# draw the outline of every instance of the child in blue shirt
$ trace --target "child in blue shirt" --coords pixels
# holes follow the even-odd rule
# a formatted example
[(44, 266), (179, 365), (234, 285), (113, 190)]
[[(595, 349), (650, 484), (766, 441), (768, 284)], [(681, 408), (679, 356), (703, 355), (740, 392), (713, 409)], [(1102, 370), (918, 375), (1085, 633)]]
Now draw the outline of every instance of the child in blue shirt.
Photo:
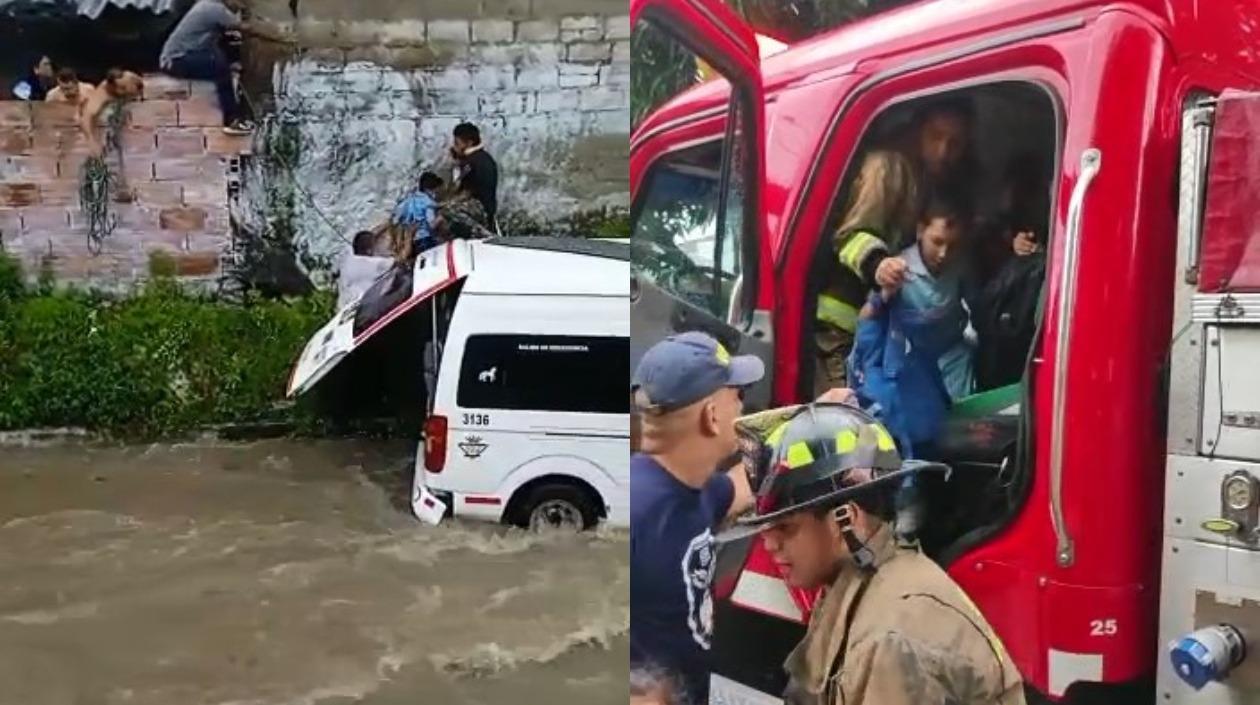
[(437, 235), (441, 220), (438, 211), (438, 194), (443, 185), (443, 180), (433, 172), (425, 171), (420, 177), (417, 190), (407, 195), (397, 206), (392, 217), (392, 225), (412, 231), (412, 257), (439, 244)]
[(944, 191), (932, 196), (918, 220), (917, 242), (899, 253), (903, 265), (899, 283), (872, 294), (860, 317), (850, 365), (857, 392), (890, 416), (881, 419), (901, 444), (903, 455), (917, 457), (914, 447), (932, 444), (951, 402), (973, 393), (973, 345), (968, 336), (969, 313), (963, 301), (970, 296), (971, 280), (965, 257), (959, 256), (970, 211), (961, 199)]
[(970, 266), (971, 258), (960, 255), (970, 218), (965, 205), (948, 196), (938, 196), (928, 205), (919, 221), (917, 243), (905, 249), (900, 256), (906, 263), (906, 276), (897, 295), (895, 305), (901, 307), (908, 334), (914, 343), (936, 358), (948, 396), (953, 402), (974, 392), (974, 332), (969, 329), (970, 313), (965, 301), (974, 301), (974, 279)]
[[(953, 400), (969, 395), (973, 386), (973, 347), (967, 335), (969, 315), (964, 303), (965, 293), (971, 293), (967, 259), (958, 255), (971, 213), (964, 200), (946, 191), (932, 195), (918, 220), (917, 241), (898, 256), (904, 264), (899, 282), (873, 294), (859, 316), (854, 348), (849, 359), (849, 373), (861, 405), (882, 421), (894, 436), (904, 457), (918, 459), (930, 454)], [(915, 501), (914, 480), (909, 477), (899, 500), (898, 533), (913, 533), (917, 518), (900, 512)]]

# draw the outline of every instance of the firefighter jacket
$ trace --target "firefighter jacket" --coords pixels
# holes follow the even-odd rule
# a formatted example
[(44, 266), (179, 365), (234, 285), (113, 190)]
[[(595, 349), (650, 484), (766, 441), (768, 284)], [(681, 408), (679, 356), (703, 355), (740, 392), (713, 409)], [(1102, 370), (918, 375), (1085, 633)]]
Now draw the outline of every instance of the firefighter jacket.
[(916, 549), (897, 546), (888, 524), (875, 533), (868, 544), (876, 554), (876, 570), (863, 572), (849, 562), (813, 612), (806, 635), (784, 664), (791, 681), (784, 700), (792, 705), (1024, 705), (1021, 677), (1006, 651), (978, 610), (943, 570)]
[(880, 262), (889, 255), (890, 246), (883, 235), (871, 229), (857, 229), (837, 233), (834, 237), (832, 251), (836, 259), (830, 262), (823, 289), (818, 299), (816, 318), (820, 322), (850, 333), (856, 330), (859, 309), (870, 291), (876, 287), (874, 274)]

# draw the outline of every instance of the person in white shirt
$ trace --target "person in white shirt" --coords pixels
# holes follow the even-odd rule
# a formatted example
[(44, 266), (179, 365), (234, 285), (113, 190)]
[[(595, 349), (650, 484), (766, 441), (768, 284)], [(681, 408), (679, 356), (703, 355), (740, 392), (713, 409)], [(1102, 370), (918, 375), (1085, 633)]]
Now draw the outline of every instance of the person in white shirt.
[(342, 310), (348, 305), (360, 299), (376, 280), (393, 266), (394, 262), (393, 258), (374, 255), (377, 236), (373, 231), (360, 231), (354, 238), (352, 250), (346, 254), (341, 263), (338, 281), (338, 310)]

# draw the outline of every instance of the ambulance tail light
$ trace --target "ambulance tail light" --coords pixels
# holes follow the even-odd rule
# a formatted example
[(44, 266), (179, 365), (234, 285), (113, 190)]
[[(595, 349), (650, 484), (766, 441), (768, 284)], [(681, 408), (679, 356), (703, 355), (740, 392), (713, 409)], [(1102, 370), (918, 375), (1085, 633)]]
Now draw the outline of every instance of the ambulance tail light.
[(425, 445), (424, 460), (426, 471), (433, 473), (440, 473), (444, 468), (447, 454), (448, 432), (448, 421), (446, 417), (437, 415), (428, 417), (424, 425), (424, 441)]

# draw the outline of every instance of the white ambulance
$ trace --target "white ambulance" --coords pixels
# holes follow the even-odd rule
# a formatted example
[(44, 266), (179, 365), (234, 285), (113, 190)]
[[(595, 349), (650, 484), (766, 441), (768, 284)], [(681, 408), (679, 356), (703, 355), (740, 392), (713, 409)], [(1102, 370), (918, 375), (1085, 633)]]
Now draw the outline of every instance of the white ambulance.
[[(627, 241), (521, 237), (446, 243), (421, 255), (414, 268), (409, 293), (393, 294), (398, 303), (379, 303), (386, 287), (377, 287), (344, 309), (309, 342), (290, 381), (289, 396), (305, 393), (370, 337), (412, 311), (428, 306), (432, 323), (416, 347), (417, 366), (423, 364), (419, 350), (427, 349), (430, 408), (415, 465), (411, 504), (418, 518), (432, 523), (451, 515), (534, 528), (590, 528), (600, 523), (623, 527), (629, 522), (629, 249)], [(370, 318), (359, 314), (364, 308), (378, 309)]]

